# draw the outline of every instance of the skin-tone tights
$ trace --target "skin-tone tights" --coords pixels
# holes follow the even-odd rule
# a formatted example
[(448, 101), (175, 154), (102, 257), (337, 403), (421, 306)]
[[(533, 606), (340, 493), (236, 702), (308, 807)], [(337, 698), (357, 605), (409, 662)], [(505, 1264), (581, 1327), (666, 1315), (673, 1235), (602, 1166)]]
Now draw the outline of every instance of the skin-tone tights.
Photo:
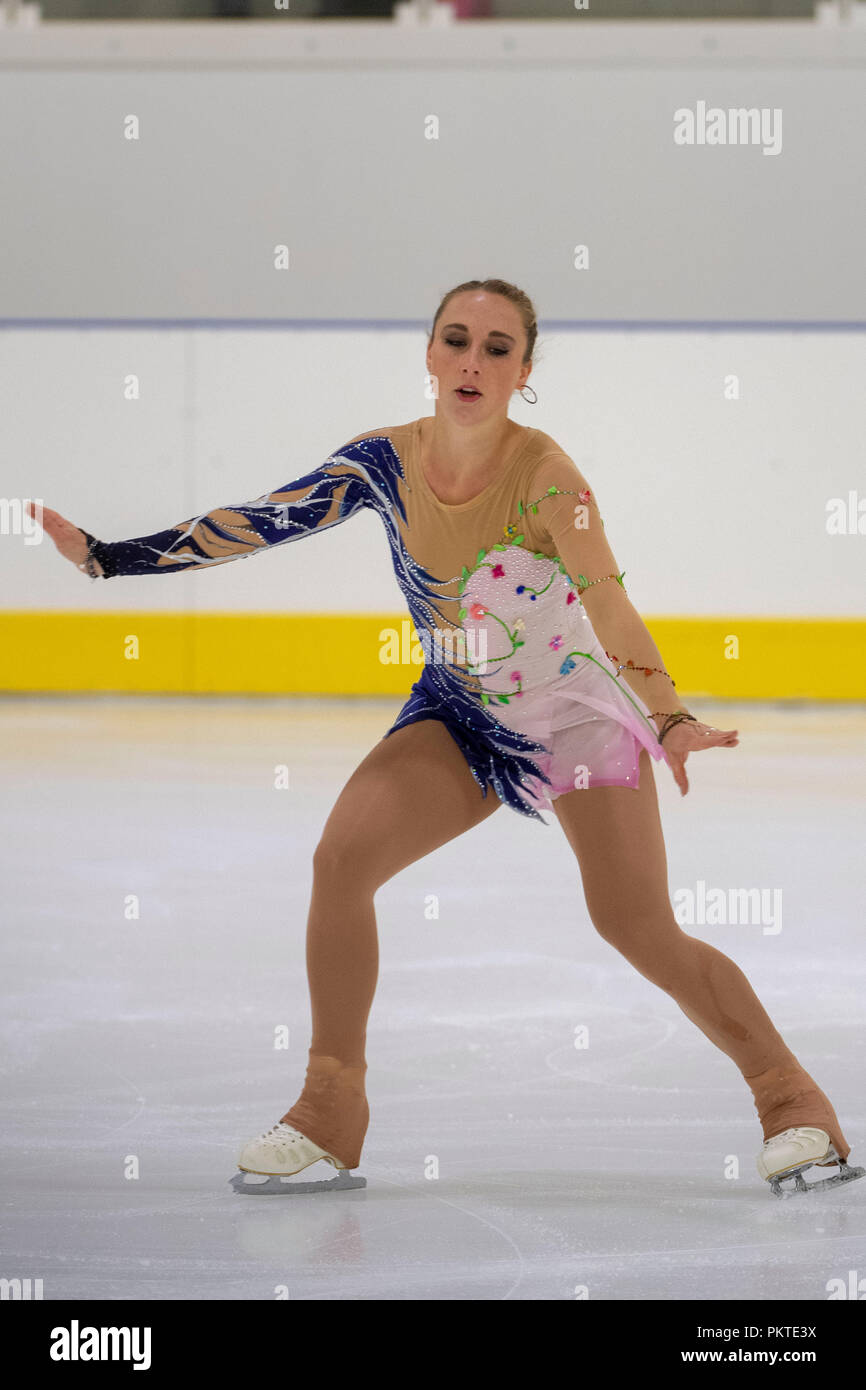
[[(358, 1166), (370, 1118), (366, 1095), (366, 1028), (378, 978), (378, 939), (374, 903), (375, 890), (404, 868), (488, 818), (501, 804), (491, 788), (484, 799), (457, 745), (440, 721), (426, 720), (398, 729), (379, 742), (351, 776), (329, 816), (314, 858), (314, 881), (307, 926), (306, 959), (312, 1011), (312, 1038), (303, 1093), (283, 1118), (350, 1169)], [(668, 896), (666, 860), (650, 758), (641, 752), (639, 788), (603, 787), (566, 793), (552, 805), (577, 858), (590, 917), (599, 933), (645, 977), (671, 995), (685, 1015), (733, 1061), (750, 1087), (765, 1140), (797, 1124), (826, 1129), (841, 1160), (851, 1152), (829, 1100), (786, 1045), (739, 967), (718, 949), (681, 931)]]

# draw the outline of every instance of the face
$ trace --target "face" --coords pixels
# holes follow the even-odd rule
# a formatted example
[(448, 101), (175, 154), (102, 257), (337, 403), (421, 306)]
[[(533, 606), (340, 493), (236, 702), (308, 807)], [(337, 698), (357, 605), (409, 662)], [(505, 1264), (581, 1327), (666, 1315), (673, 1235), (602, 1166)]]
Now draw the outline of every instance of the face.
[[(428, 372), (438, 380), (437, 412), (442, 411), (456, 420), (467, 422), (506, 413), (512, 394), (524, 385), (532, 368), (521, 361), (526, 348), (526, 333), (517, 307), (500, 295), (479, 291), (466, 291), (451, 298), (441, 315), (426, 357)], [(480, 394), (462, 397), (457, 390), (462, 386), (472, 387)]]

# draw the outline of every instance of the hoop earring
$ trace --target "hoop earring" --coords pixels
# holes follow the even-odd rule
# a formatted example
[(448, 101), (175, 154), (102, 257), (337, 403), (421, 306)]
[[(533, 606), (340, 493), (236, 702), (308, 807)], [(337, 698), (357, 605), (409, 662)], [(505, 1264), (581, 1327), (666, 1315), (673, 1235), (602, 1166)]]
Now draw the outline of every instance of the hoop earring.
[[(537, 395), (532, 387), (527, 387), (525, 384), (524, 387), (520, 389), (519, 393), (526, 403), (533, 404), (537, 403), (538, 398)], [(530, 400), (523, 394), (526, 389), (531, 390), (534, 398)]]

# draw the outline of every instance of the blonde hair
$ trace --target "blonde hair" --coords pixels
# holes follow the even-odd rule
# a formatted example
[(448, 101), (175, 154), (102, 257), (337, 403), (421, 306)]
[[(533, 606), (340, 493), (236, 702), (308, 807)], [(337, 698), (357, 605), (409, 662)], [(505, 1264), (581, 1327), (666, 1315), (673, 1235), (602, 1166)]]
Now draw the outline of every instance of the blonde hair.
[(467, 291), (477, 290), (500, 295), (509, 300), (519, 311), (527, 338), (527, 348), (522, 360), (524, 365), (532, 359), (538, 332), (536, 313), (531, 300), (522, 290), (510, 283), (499, 279), (492, 278), (483, 280), (471, 280), (451, 289), (443, 298), (437, 310), (427, 345), (432, 343), (439, 319), (448, 303), (455, 295)]

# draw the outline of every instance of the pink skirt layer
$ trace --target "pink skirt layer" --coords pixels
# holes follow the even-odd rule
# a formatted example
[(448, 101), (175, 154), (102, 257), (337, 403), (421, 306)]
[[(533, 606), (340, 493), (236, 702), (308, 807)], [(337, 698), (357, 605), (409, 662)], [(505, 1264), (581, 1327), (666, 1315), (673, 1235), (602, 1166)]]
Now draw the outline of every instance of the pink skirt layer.
[[(523, 785), (527, 801), (537, 809), (552, 809), (552, 800), (570, 791), (601, 786), (639, 787), (639, 758), (642, 747), (657, 761), (669, 762), (663, 745), (659, 745), (655, 726), (639, 715), (631, 700), (646, 717), (650, 710), (633, 691), (626, 694), (615, 679), (585, 666), (577, 683), (571, 675), (556, 686), (529, 691), (510, 701), (507, 710), (497, 709), (497, 717), (508, 726), (545, 745), (549, 752), (533, 755), (533, 760), (551, 780), (550, 786), (537, 777), (529, 777)], [(602, 687), (590, 693), (586, 688), (588, 680)]]
[(514, 544), (489, 552), (484, 563), (475, 568), (464, 591), (465, 631), (474, 641), (473, 651), (479, 654), (477, 672), (489, 701), (488, 710), (505, 726), (545, 746), (547, 753), (531, 755), (532, 760), (550, 779), (550, 785), (532, 773), (520, 778), (520, 798), (535, 809), (551, 809), (554, 798), (574, 790), (603, 786), (639, 787), (639, 754), (644, 747), (656, 761), (669, 761), (645, 702), (620, 677), (593, 628), (571, 578), (561, 561)]

